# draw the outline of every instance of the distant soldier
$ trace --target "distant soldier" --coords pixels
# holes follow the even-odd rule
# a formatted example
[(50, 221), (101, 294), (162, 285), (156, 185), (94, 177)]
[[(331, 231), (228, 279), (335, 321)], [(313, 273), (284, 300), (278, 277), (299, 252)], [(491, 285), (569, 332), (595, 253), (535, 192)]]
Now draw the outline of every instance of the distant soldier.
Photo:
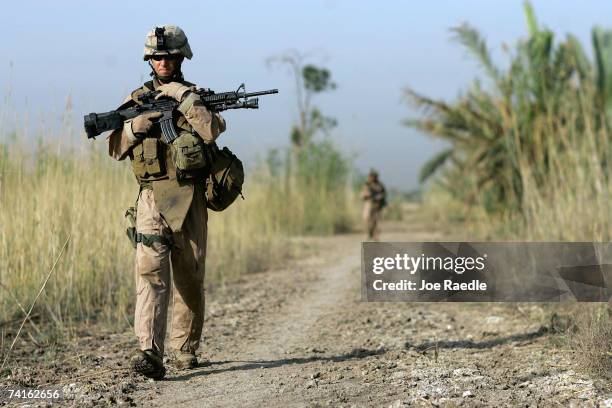
[[(162, 113), (146, 113), (125, 122), (123, 128), (113, 131), (108, 138), (109, 154), (118, 161), (130, 157), (135, 176), (139, 184), (139, 194), (136, 207), (131, 216), (135, 221), (134, 244), (136, 248), (136, 300), (134, 329), (140, 345), (131, 359), (132, 368), (137, 372), (154, 379), (162, 379), (166, 373), (163, 363), (168, 305), (170, 300), (171, 276), (174, 284), (172, 327), (170, 344), (177, 354), (176, 362), (179, 367), (192, 368), (198, 364), (195, 352), (199, 348), (204, 319), (204, 283), (207, 230), (207, 203), (205, 194), (207, 166), (203, 152), (206, 145), (211, 144), (227, 128), (224, 119), (217, 113), (210, 112), (202, 103), (193, 84), (184, 80), (181, 67), (184, 58), (191, 59), (193, 53), (183, 30), (176, 26), (162, 26), (149, 31), (145, 41), (144, 58), (151, 66), (153, 79), (131, 93), (122, 106), (124, 108), (140, 104), (139, 95), (154, 90), (159, 91), (159, 97), (176, 99), (180, 104), (174, 115), (174, 127), (179, 136), (170, 147), (161, 140), (161, 128), (156, 122)], [(179, 163), (189, 162), (189, 169), (179, 169)]]
[(369, 174), (361, 193), (361, 197), (365, 202), (363, 215), (366, 222), (366, 227), (369, 239), (378, 240), (379, 231), (378, 230), (378, 223), (382, 209), (386, 206), (386, 193), (384, 185), (379, 181), (377, 172), (373, 169), (372, 169)]

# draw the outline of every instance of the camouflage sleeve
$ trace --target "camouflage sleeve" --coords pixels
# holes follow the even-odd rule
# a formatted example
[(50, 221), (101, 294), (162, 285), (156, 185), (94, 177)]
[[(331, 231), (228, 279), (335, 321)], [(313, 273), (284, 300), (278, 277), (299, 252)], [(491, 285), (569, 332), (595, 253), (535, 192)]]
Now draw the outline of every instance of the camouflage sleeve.
[(108, 151), (110, 156), (117, 160), (124, 160), (127, 156), (131, 148), (135, 145), (138, 140), (133, 134), (131, 126), (131, 120), (124, 122), (123, 128), (112, 131), (107, 138), (109, 151)]
[(194, 93), (189, 93), (181, 103), (178, 108), (178, 111), (182, 113), (187, 121), (202, 138), (207, 143), (211, 143), (215, 141), (220, 134), (226, 130), (226, 123), (223, 117), (218, 113), (211, 113), (201, 102), (198, 95)]
[[(135, 145), (138, 140), (133, 134), (130, 120), (124, 122), (123, 128), (112, 131), (107, 138), (109, 155), (117, 160), (124, 160), (127, 156), (131, 148)], [(129, 96), (124, 102), (124, 103), (131, 99)]]

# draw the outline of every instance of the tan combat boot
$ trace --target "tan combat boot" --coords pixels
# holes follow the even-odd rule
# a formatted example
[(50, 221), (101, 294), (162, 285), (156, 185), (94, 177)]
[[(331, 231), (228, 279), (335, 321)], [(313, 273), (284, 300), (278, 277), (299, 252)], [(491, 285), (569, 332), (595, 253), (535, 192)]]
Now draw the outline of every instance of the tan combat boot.
[(152, 350), (137, 350), (131, 358), (129, 363), (134, 371), (149, 378), (160, 380), (164, 378), (166, 371), (161, 357)]
[(198, 361), (195, 352), (179, 351), (176, 356), (174, 362), (177, 369), (192, 369), (198, 367)]

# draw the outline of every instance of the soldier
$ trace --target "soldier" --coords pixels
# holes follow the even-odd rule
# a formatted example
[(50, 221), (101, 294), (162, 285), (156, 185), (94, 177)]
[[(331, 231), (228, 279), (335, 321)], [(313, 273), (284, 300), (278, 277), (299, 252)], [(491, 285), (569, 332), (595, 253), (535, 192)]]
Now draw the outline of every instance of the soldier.
[[(174, 125), (179, 137), (169, 146), (162, 142), (160, 126), (154, 122), (162, 114), (156, 113), (143, 114), (125, 122), (123, 128), (113, 131), (108, 138), (109, 154), (118, 161), (130, 157), (133, 170), (140, 187), (136, 208), (135, 225), (136, 248), (135, 265), (136, 283), (135, 332), (140, 346), (131, 359), (132, 368), (137, 372), (154, 379), (162, 379), (165, 374), (163, 359), (170, 286), (170, 267), (174, 284), (170, 345), (176, 352), (176, 364), (182, 368), (194, 368), (198, 363), (195, 353), (199, 346), (204, 318), (204, 281), (207, 231), (207, 209), (205, 193), (206, 161), (204, 151), (226, 128), (225, 120), (217, 113), (212, 113), (202, 104), (193, 84), (184, 80), (181, 67), (184, 58), (191, 59), (192, 53), (185, 33), (177, 26), (168, 25), (155, 28), (148, 33), (145, 41), (144, 60), (149, 62), (153, 79), (131, 93), (120, 109), (139, 104), (138, 95), (155, 89), (161, 93), (157, 96), (176, 99), (180, 104), (174, 118)], [(190, 162), (190, 170), (176, 171), (179, 160)]]
[(368, 239), (378, 240), (378, 223), (382, 209), (386, 206), (386, 193), (384, 185), (378, 180), (378, 174), (373, 168), (369, 174), (361, 192), (361, 196), (364, 201), (364, 209), (363, 216), (366, 223), (366, 227), (368, 235)]

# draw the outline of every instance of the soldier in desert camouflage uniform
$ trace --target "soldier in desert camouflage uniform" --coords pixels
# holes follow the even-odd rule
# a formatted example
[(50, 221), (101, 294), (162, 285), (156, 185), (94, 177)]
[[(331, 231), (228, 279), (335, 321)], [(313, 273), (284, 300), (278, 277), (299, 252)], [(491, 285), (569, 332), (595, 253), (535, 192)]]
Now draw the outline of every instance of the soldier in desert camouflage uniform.
[[(160, 139), (161, 133), (160, 126), (155, 122), (160, 113), (147, 113), (125, 122), (123, 128), (112, 132), (108, 138), (109, 154), (118, 161), (130, 157), (133, 170), (140, 187), (136, 208), (136, 286), (135, 331), (140, 346), (131, 359), (133, 370), (152, 378), (159, 379), (165, 376), (163, 361), (167, 314), (171, 284), (170, 268), (174, 285), (172, 327), (170, 344), (177, 354), (176, 360), (178, 367), (194, 367), (198, 365), (195, 353), (199, 345), (204, 319), (204, 279), (207, 233), (207, 209), (205, 193), (206, 164), (203, 156), (201, 167), (185, 172), (178, 173), (174, 164), (181, 149), (167, 145)], [(225, 130), (225, 121), (219, 114), (210, 112), (200, 101), (193, 84), (184, 80), (180, 69), (184, 58), (191, 59), (192, 53), (186, 36), (178, 26), (155, 27), (148, 33), (145, 41), (144, 58), (151, 65), (153, 79), (131, 93), (121, 108), (140, 104), (138, 96), (144, 92), (155, 90), (160, 92), (159, 97), (172, 98), (180, 103), (174, 118), (174, 124), (181, 146), (190, 146), (191, 152), (203, 150)]]
[(384, 185), (379, 181), (377, 172), (373, 168), (370, 172), (361, 192), (361, 196), (364, 202), (363, 216), (366, 224), (366, 228), (368, 235), (368, 239), (378, 240), (379, 233), (378, 226), (379, 221), (382, 210), (386, 205), (386, 193)]

